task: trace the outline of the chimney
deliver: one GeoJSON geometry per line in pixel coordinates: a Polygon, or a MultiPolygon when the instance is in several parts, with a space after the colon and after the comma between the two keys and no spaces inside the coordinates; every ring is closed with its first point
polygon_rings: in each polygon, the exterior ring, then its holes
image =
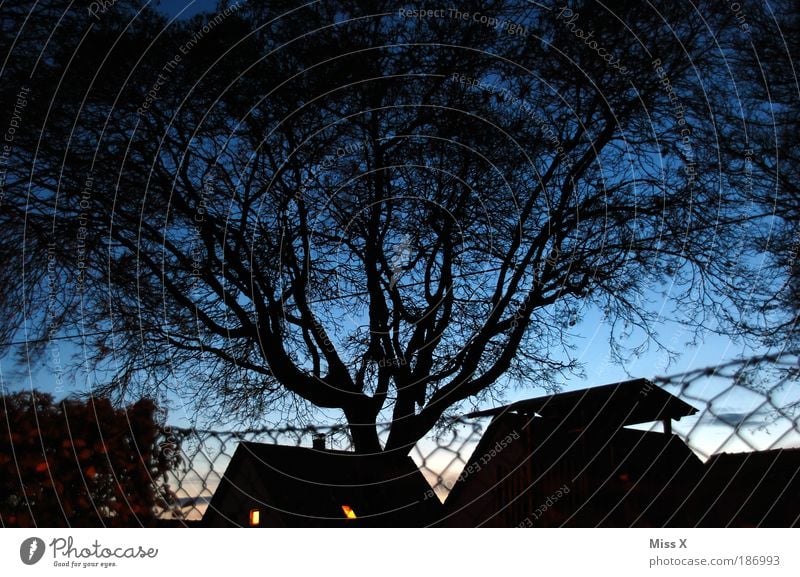
{"type": "Polygon", "coordinates": [[[326,450],[326,435],[323,433],[314,433],[312,439],[312,448],[319,450],[326,450]]]}

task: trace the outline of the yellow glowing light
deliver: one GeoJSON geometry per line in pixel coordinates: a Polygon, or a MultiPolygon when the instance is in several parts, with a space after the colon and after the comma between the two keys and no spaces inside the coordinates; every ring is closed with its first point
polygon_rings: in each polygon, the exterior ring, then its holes
{"type": "Polygon", "coordinates": [[[354,511],[350,506],[346,505],[342,505],[342,510],[344,514],[347,519],[356,519],[357,517],[354,511]]]}
{"type": "Polygon", "coordinates": [[[252,509],[249,513],[249,522],[250,526],[260,526],[260,509],[252,509]]]}

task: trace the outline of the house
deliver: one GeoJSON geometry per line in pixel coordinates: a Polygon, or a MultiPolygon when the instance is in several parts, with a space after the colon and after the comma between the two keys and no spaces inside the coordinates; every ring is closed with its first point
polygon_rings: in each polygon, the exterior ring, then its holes
{"type": "Polygon", "coordinates": [[[525,400],[494,409],[473,413],[470,417],[492,417],[489,425],[447,498],[440,526],[546,527],[551,526],[593,527],[598,526],[683,526],[691,521],[688,510],[680,506],[703,473],[703,463],[672,431],[672,421],[696,413],[697,409],[643,378],[597,387],[525,400]],[[663,432],[636,430],[628,426],[661,421],[663,432]]]}
{"type": "Polygon", "coordinates": [[[326,449],[317,441],[312,448],[245,442],[239,444],[203,518],[202,525],[213,527],[253,526],[258,527],[414,527],[430,525],[440,516],[441,504],[433,495],[429,485],[409,456],[395,457],[386,454],[368,455],[326,449]]]}
{"type": "Polygon", "coordinates": [[[704,473],[683,506],[696,520],[694,525],[708,527],[800,527],[800,449],[782,449],[714,455],[706,462],[704,473]]]}

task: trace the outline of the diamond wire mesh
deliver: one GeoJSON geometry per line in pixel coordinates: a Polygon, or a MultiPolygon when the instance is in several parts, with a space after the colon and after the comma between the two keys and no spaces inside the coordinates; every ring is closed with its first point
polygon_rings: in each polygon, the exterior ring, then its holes
{"type": "MultiPolygon", "coordinates": [[[[174,503],[161,502],[156,513],[163,519],[200,520],[218,485],[239,443],[245,441],[294,446],[311,446],[315,436],[324,434],[328,448],[340,450],[352,450],[352,442],[344,425],[317,427],[311,426],[302,428],[288,427],[272,429],[251,429],[240,431],[217,431],[166,427],[162,432],[161,450],[179,452],[180,466],[169,475],[168,483],[174,498],[174,503]]],[[[444,500],[480,438],[482,424],[478,421],[459,418],[448,420],[437,434],[416,444],[410,454],[440,500],[444,500]]],[[[389,432],[389,424],[377,426],[384,435],[389,432]]]]}
{"type": "Polygon", "coordinates": [[[678,434],[704,459],[721,452],[763,451],[773,449],[800,447],[800,367],[796,354],[779,354],[732,361],[718,366],[695,370],[681,374],[653,379],[658,385],[700,409],[694,418],[685,419],[687,423],[677,428],[678,434]]]}
{"type": "MultiPolygon", "coordinates": [[[[734,362],[711,369],[703,369],[679,375],[655,379],[656,383],[699,409],[697,414],[675,423],[674,432],[684,440],[701,459],[705,460],[717,453],[767,450],[800,446],[800,392],[797,385],[798,366],[796,357],[777,356],[734,362]]],[[[352,451],[352,445],[345,426],[317,427],[222,431],[167,428],[163,431],[163,449],[179,451],[181,466],[171,474],[170,485],[176,501],[171,505],[163,504],[159,517],[193,521],[200,520],[239,443],[249,441],[296,446],[310,446],[315,435],[324,434],[329,448],[352,451]]],[[[437,433],[416,444],[410,454],[440,500],[444,501],[480,439],[485,423],[475,419],[457,418],[439,427],[437,433]]],[[[389,424],[379,427],[384,436],[388,432],[389,424]]]]}

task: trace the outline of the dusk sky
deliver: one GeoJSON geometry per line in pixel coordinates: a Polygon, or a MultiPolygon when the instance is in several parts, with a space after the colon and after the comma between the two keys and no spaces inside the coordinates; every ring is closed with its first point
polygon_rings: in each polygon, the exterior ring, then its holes
{"type": "MultiPolygon", "coordinates": [[[[637,377],[654,377],[682,373],[690,370],[713,365],[759,351],[745,347],[741,342],[734,342],[728,337],[711,333],[701,334],[697,346],[690,346],[693,336],[673,320],[666,320],[659,328],[659,339],[682,353],[677,362],[669,364],[665,355],[656,351],[647,352],[638,357],[632,356],[621,366],[611,361],[608,354],[609,327],[600,311],[590,309],[584,312],[583,319],[567,331],[575,347],[572,355],[585,366],[585,378],[573,377],[562,381],[563,390],[577,389],[637,377]]],[[[42,390],[57,392],[51,365],[28,367],[14,364],[6,357],[0,364],[0,373],[4,386],[12,390],[26,389],[32,385],[42,390]],[[29,372],[30,379],[16,377],[29,372]]],[[[217,3],[212,0],[159,0],[158,8],[171,16],[187,18],[204,11],[213,10],[217,3]]],[[[657,311],[667,319],[675,319],[675,312],[670,309],[671,305],[662,293],[674,291],[674,286],[653,287],[648,308],[657,311]]],[[[184,401],[174,397],[170,420],[176,424],[188,424],[189,413],[181,407],[184,401]]],[[[509,390],[506,395],[507,402],[544,394],[534,386],[525,390],[509,390]]],[[[62,357],[67,358],[77,350],[75,344],[65,340],[59,342],[62,357]]],[[[85,383],[74,382],[67,384],[64,392],[85,389],[85,383]]],[[[737,410],[737,398],[730,398],[729,413],[737,410]]],[[[629,344],[634,346],[641,342],[633,338],[629,344]]],[[[226,424],[217,422],[216,426],[224,428],[226,424]]],[[[330,417],[336,418],[335,410],[330,417]]]]}

